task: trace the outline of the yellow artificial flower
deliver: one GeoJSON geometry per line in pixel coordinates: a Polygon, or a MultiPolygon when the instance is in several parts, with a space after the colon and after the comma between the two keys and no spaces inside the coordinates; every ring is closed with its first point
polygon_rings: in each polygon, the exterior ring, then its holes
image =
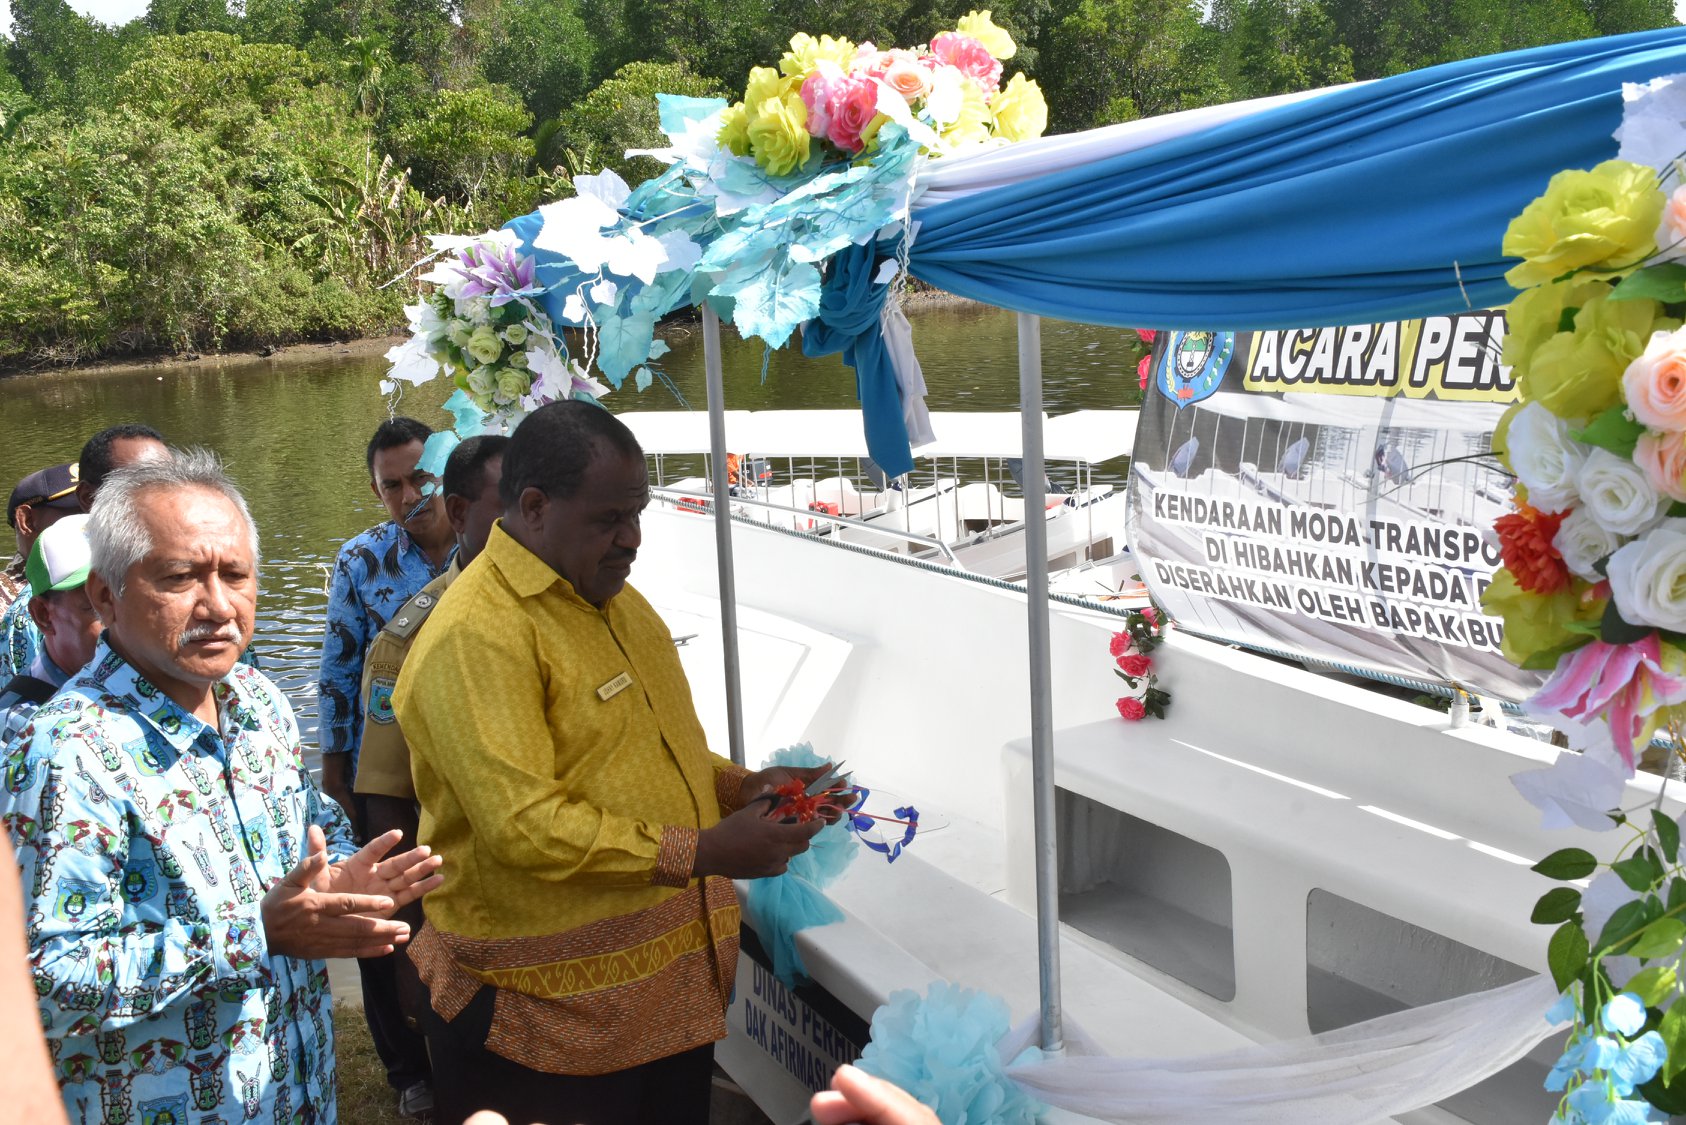
{"type": "Polygon", "coordinates": [[[1503,346],[1503,362],[1519,374],[1525,374],[1537,349],[1559,332],[1565,311],[1580,308],[1596,296],[1608,292],[1611,287],[1607,282],[1577,278],[1566,281],[1553,282],[1528,289],[1519,295],[1506,310],[1506,334],[1503,346]]]}
{"type": "Polygon", "coordinates": [[[989,104],[990,113],[995,119],[995,135],[1006,141],[1027,141],[1034,137],[1040,137],[1048,125],[1048,103],[1042,99],[1042,88],[1022,74],[1015,74],[989,104]]]}
{"type": "Polygon", "coordinates": [[[722,116],[720,129],[717,135],[717,142],[735,155],[746,156],[750,153],[749,124],[749,115],[744,103],[740,102],[726,110],[722,116]]]}
{"type": "Polygon", "coordinates": [[[1503,254],[1522,258],[1524,262],[1508,271],[1505,279],[1518,290],[1537,285],[1576,270],[1619,272],[1635,265],[1656,251],[1655,236],[1665,202],[1652,168],[1613,159],[1600,164],[1590,171],[1567,170],[1552,176],[1545,193],[1527,206],[1509,225],[1502,244],[1503,254]]]}
{"type": "Polygon", "coordinates": [[[1588,585],[1578,580],[1568,588],[1549,595],[1531,593],[1520,588],[1509,570],[1499,570],[1482,596],[1481,603],[1486,613],[1503,618],[1505,628],[1500,648],[1506,659],[1520,667],[1536,655],[1561,648],[1583,635],[1566,627],[1572,624],[1598,622],[1603,616],[1606,599],[1587,597],[1588,585]]]}
{"type": "Polygon", "coordinates": [[[806,126],[807,110],[798,93],[790,93],[776,99],[770,99],[761,103],[759,112],[749,126],[748,135],[757,162],[773,175],[787,175],[803,165],[809,157],[810,136],[806,126]]]}
{"type": "Polygon", "coordinates": [[[1004,61],[1012,58],[1016,52],[1016,45],[1008,32],[993,23],[990,10],[973,11],[957,21],[956,31],[980,42],[993,58],[1004,61]]]}
{"type": "Polygon", "coordinates": [[[782,55],[778,70],[787,77],[801,79],[811,73],[823,59],[833,62],[845,73],[849,71],[857,53],[857,45],[846,39],[823,36],[817,39],[805,32],[799,32],[791,38],[789,50],[782,55]]]}
{"type": "Polygon", "coordinates": [[[967,144],[986,141],[990,138],[989,124],[991,117],[990,108],[980,87],[975,82],[968,81],[960,83],[961,105],[958,117],[940,134],[944,145],[950,149],[967,144]]]}
{"type": "Polygon", "coordinates": [[[743,103],[752,120],[759,112],[763,104],[781,96],[784,81],[776,70],[766,67],[755,67],[750,70],[743,103]]]}
{"type": "Polygon", "coordinates": [[[1558,417],[1579,420],[1590,418],[1621,402],[1621,376],[1629,364],[1643,352],[1654,330],[1673,330],[1680,322],[1666,318],[1658,319],[1659,305],[1648,299],[1612,301],[1607,287],[1589,297],[1574,316],[1573,331],[1555,333],[1531,351],[1517,383],[1523,399],[1538,401],[1558,417]]]}

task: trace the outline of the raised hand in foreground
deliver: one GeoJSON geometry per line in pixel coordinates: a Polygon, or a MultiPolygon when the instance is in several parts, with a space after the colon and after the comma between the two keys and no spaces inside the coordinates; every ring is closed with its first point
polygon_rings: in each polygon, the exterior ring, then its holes
{"type": "Polygon", "coordinates": [[[843,1065],[833,1074],[831,1090],[816,1093],[810,1101],[810,1114],[815,1125],[939,1125],[939,1119],[933,1111],[893,1084],[850,1065],[843,1065]]]}

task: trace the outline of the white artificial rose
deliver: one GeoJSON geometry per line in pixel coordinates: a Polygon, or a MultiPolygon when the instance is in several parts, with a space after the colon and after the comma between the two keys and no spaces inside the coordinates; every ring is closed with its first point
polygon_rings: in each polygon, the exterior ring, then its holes
{"type": "Polygon", "coordinates": [[[1537,402],[1529,402],[1511,419],[1505,442],[1512,469],[1528,491],[1528,503],[1542,512],[1556,512],[1569,508],[1578,501],[1575,479],[1584,464],[1590,448],[1574,440],[1566,423],[1537,402]]]}
{"type": "Polygon", "coordinates": [[[1621,547],[1611,556],[1607,569],[1613,599],[1623,619],[1631,623],[1677,632],[1686,632],[1686,519],[1668,519],[1644,536],[1621,547]]]}
{"type": "Polygon", "coordinates": [[[488,365],[481,365],[470,371],[467,377],[468,388],[471,394],[478,396],[490,396],[497,388],[497,372],[488,365]]]}
{"type": "Polygon", "coordinates": [[[1625,536],[1635,535],[1657,522],[1668,500],[1655,489],[1642,469],[1631,461],[1601,448],[1592,448],[1576,479],[1576,487],[1589,515],[1608,531],[1625,536]]]}
{"type": "Polygon", "coordinates": [[[1592,566],[1600,559],[1605,558],[1622,545],[1622,537],[1607,529],[1588,514],[1586,508],[1577,508],[1566,516],[1550,543],[1563,558],[1563,562],[1576,577],[1585,579],[1589,582],[1602,582],[1604,577],[1592,566]]]}

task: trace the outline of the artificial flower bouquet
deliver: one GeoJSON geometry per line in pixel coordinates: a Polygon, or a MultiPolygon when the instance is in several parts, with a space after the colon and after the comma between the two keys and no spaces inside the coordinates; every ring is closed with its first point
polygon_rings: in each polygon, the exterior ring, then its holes
{"type": "Polygon", "coordinates": [[[390,393],[398,380],[419,384],[431,380],[444,370],[476,409],[506,426],[544,403],[570,397],[597,399],[608,391],[574,362],[537,299],[543,291],[536,283],[534,258],[521,252],[516,238],[507,231],[496,231],[474,238],[435,238],[446,253],[421,280],[436,284],[434,292],[404,310],[413,333],[409,341],[390,350],[386,357],[393,365],[382,391],[390,393]]]}
{"type": "Polygon", "coordinates": [[[1560,174],[1508,227],[1502,249],[1522,261],[1506,277],[1522,292],[1510,308],[1503,360],[1512,367],[1521,399],[1500,424],[1493,444],[1517,479],[1514,510],[1495,523],[1504,562],[1483,602],[1506,622],[1502,649],[1513,663],[1550,673],[1529,709],[1568,732],[1572,748],[1550,768],[1516,775],[1517,788],[1555,824],[1632,833],[1611,864],[1575,847],[1549,855],[1534,870],[1565,883],[1538,900],[1532,921],[1556,927],[1547,952],[1550,969],[1564,997],[1552,1018],[1572,1022],[1570,1044],[1546,1084],[1563,1095],[1554,1121],[1577,1125],[1644,1121],[1686,1111],[1686,1005],[1680,1004],[1686,936],[1686,868],[1680,857],[1680,826],[1658,809],[1630,820],[1619,808],[1637,758],[1659,733],[1678,754],[1686,699],[1686,289],[1686,77],[1628,88],[1618,159],[1560,174]]]}
{"type": "Polygon", "coordinates": [[[1157,678],[1150,653],[1162,642],[1165,619],[1162,612],[1153,606],[1128,613],[1124,629],[1110,637],[1109,651],[1115,662],[1114,673],[1126,683],[1127,693],[1116,700],[1115,705],[1121,718],[1127,721],[1137,721],[1148,715],[1163,719],[1171,698],[1170,694],[1157,686],[1157,678]]]}
{"type": "Polygon", "coordinates": [[[797,33],[776,68],[758,67],[751,71],[742,101],[731,106],[720,120],[719,143],[736,155],[753,157],[771,175],[784,176],[840,158],[855,159],[871,148],[878,130],[891,120],[903,126],[928,152],[942,154],[967,146],[1040,137],[1047,123],[1046,103],[1035,82],[1018,73],[1003,84],[1003,63],[1017,52],[1010,34],[993,23],[988,10],[972,12],[919,48],[882,50],[870,43],[857,45],[845,39],[797,33]]]}

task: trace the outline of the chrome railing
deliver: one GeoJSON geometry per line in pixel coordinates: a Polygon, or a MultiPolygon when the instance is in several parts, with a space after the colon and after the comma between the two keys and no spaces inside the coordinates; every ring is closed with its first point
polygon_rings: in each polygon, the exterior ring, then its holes
{"type": "MultiPolygon", "coordinates": [[[[822,510],[803,508],[779,504],[753,497],[729,497],[729,507],[752,507],[794,515],[808,520],[901,540],[943,556],[952,568],[964,572],[965,568],[948,544],[928,536],[875,525],[862,520],[829,513],[822,510]]],[[[715,499],[712,494],[677,489],[665,486],[652,486],[651,495],[675,506],[694,507],[681,503],[686,500],[700,502],[700,506],[692,510],[709,510],[715,499]]],[[[896,552],[868,544],[855,544],[897,558],[896,552]]],[[[753,524],[761,521],[733,512],[733,517],[753,524]]]]}

